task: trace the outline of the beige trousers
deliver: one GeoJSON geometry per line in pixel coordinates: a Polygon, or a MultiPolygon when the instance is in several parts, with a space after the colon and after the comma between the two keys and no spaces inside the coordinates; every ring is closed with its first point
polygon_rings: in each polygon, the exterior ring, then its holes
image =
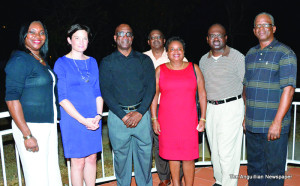
{"type": "Polygon", "coordinates": [[[214,176],[217,183],[223,186],[236,186],[238,181],[233,175],[238,175],[240,166],[241,150],[243,133],[243,129],[242,124],[244,117],[244,103],[242,98],[240,99],[219,105],[215,105],[208,103],[207,108],[206,121],[206,132],[211,152],[211,159],[213,166],[214,176]]]}

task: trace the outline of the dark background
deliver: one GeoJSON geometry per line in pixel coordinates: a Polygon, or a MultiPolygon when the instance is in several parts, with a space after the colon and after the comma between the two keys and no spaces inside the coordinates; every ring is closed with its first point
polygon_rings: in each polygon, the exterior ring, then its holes
{"type": "Polygon", "coordinates": [[[186,56],[188,60],[193,62],[198,63],[202,55],[208,52],[209,48],[206,42],[206,38],[208,27],[214,23],[220,23],[224,25],[227,30],[228,40],[227,44],[245,54],[252,46],[259,44],[253,33],[253,25],[254,17],[259,13],[264,11],[273,14],[277,28],[275,36],[278,40],[291,47],[298,56],[300,51],[299,44],[299,37],[300,33],[299,24],[299,11],[295,0],[278,1],[274,0],[163,0],[50,0],[46,1],[40,0],[29,0],[25,1],[7,0],[0,8],[0,42],[1,46],[0,55],[0,111],[7,110],[4,101],[4,86],[5,78],[4,67],[11,53],[17,46],[19,29],[21,24],[26,21],[41,20],[47,27],[49,34],[49,65],[53,66],[58,57],[65,55],[71,49],[67,46],[66,35],[66,31],[72,24],[79,23],[85,24],[92,29],[93,37],[85,54],[95,57],[100,64],[101,59],[116,49],[113,39],[114,29],[121,23],[128,23],[133,28],[134,36],[133,49],[142,52],[150,49],[147,43],[147,36],[150,30],[156,28],[161,29],[167,38],[174,36],[179,36],[186,41],[186,56]]]}

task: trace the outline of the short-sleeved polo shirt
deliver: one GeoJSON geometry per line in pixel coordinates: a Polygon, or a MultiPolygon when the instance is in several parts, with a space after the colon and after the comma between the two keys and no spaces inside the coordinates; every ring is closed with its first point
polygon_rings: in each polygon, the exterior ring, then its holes
{"type": "MultiPolygon", "coordinates": [[[[246,118],[246,129],[254,133],[268,133],[269,128],[277,112],[281,96],[284,88],[288,86],[296,87],[297,61],[295,53],[287,46],[275,39],[268,46],[262,49],[258,45],[250,49],[247,54],[245,59],[246,67],[245,77],[243,82],[246,89],[246,103],[247,107],[246,118]]],[[[282,128],[281,133],[287,133],[289,132],[291,117],[291,106],[282,122],[282,128]]]]}

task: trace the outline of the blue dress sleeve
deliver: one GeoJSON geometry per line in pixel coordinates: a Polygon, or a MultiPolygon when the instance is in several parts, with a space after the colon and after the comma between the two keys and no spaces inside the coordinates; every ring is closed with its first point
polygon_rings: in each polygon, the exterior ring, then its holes
{"type": "Polygon", "coordinates": [[[101,94],[100,88],[99,77],[99,71],[97,62],[93,57],[92,59],[92,68],[95,69],[95,73],[96,79],[94,86],[94,95],[97,97],[99,97],[103,96],[101,94]]]}
{"type": "Polygon", "coordinates": [[[67,90],[66,77],[66,73],[64,60],[61,58],[59,58],[55,63],[54,68],[54,72],[56,73],[58,81],[57,82],[58,99],[59,101],[60,102],[65,99],[67,99],[67,90]]]}

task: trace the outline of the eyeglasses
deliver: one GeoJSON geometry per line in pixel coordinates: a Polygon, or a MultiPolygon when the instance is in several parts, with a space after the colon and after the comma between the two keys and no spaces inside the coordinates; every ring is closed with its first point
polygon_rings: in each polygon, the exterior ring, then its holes
{"type": "Polygon", "coordinates": [[[171,48],[167,51],[171,52],[178,51],[183,51],[183,48],[176,48],[178,49],[174,48],[171,48]]]}
{"type": "Polygon", "coordinates": [[[154,39],[160,40],[158,39],[163,39],[163,36],[152,36],[151,35],[150,40],[156,40],[154,39]]]}
{"type": "Polygon", "coordinates": [[[126,33],[122,31],[121,32],[117,32],[117,36],[120,37],[124,37],[126,35],[128,37],[132,37],[133,35],[133,33],[131,32],[126,32],[126,33]]]}
{"type": "Polygon", "coordinates": [[[220,39],[224,37],[226,35],[220,34],[209,34],[208,36],[213,39],[218,38],[220,39]]]}
{"type": "Polygon", "coordinates": [[[275,25],[273,24],[269,24],[265,23],[267,24],[257,24],[253,26],[256,28],[263,28],[261,27],[265,28],[269,28],[275,25]]]}

